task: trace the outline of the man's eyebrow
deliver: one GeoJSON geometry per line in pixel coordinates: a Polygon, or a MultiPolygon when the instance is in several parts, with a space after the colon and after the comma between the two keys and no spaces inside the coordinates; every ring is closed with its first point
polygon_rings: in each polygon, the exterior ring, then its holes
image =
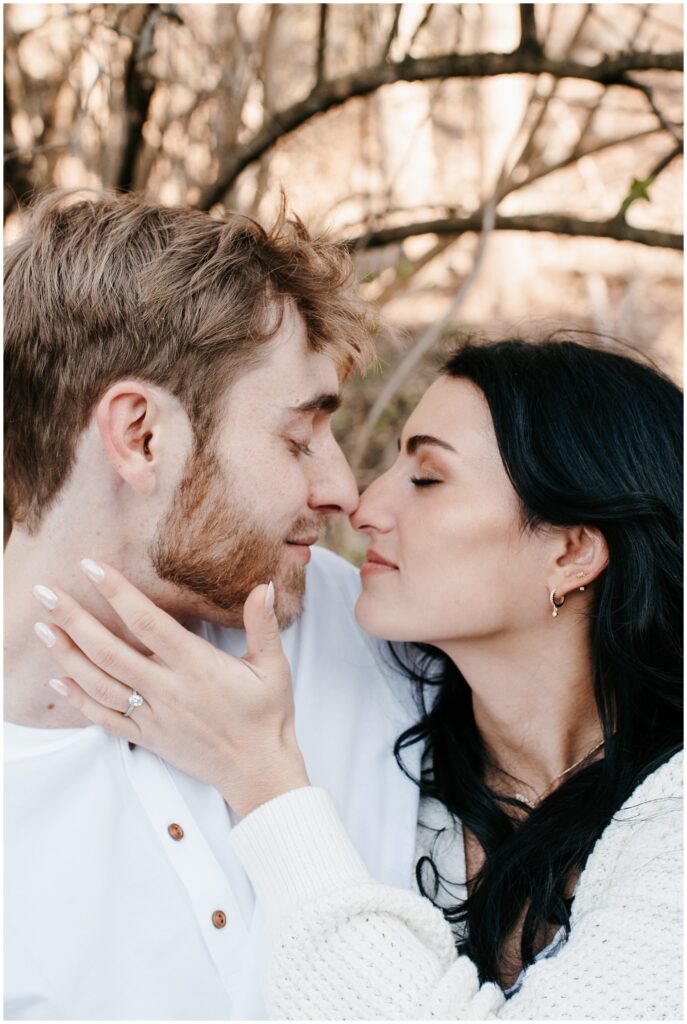
{"type": "Polygon", "coordinates": [[[321,411],[331,413],[337,412],[341,404],[341,398],[339,394],[335,393],[323,393],[295,406],[290,407],[289,412],[317,412],[321,411]]]}
{"type": "MultiPolygon", "coordinates": [[[[439,447],[455,453],[456,449],[447,442],[430,435],[414,435],[406,441],[406,450],[409,455],[414,455],[420,447],[426,445],[439,447]]],[[[399,452],[401,448],[400,438],[398,442],[399,452]]]]}

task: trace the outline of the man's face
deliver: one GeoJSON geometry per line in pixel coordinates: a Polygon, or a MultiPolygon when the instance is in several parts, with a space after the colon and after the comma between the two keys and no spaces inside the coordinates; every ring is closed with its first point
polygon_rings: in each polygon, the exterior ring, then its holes
{"type": "Polygon", "coordinates": [[[338,404],[339,384],[336,365],[329,356],[310,351],[301,317],[287,306],[282,326],[266,350],[260,365],[241,376],[231,388],[207,448],[190,457],[174,499],[158,529],[150,554],[158,576],[202,598],[202,615],[226,625],[240,625],[242,605],[253,586],[273,580],[276,588],[276,613],[283,628],[300,615],[305,585],[305,567],[310,558],[310,546],[319,538],[327,512],[351,513],[357,506],[358,494],[353,475],[331,431],[331,418],[338,404]]]}

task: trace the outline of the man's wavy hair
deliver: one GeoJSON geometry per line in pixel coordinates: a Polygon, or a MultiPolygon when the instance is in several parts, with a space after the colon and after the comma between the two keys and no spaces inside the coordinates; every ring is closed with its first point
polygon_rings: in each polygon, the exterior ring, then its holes
{"type": "Polygon", "coordinates": [[[104,391],[117,380],[132,377],[168,389],[188,411],[198,447],[210,436],[218,404],[231,382],[261,359],[261,346],[279,330],[286,303],[291,301],[303,319],[312,350],[332,354],[343,379],[354,367],[365,368],[372,358],[376,318],[356,290],[349,256],[324,237],[311,237],[299,218],[287,218],[284,202],[274,225],[267,230],[248,217],[230,214],[223,220],[189,209],[163,207],[131,195],[52,192],[31,208],[22,237],[6,250],[4,274],[5,316],[5,496],[12,520],[33,532],[71,473],[78,439],[104,391]]]}

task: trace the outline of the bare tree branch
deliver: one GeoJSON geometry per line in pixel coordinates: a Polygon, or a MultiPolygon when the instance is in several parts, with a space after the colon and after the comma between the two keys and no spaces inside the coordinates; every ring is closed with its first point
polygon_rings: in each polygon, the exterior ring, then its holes
{"type": "Polygon", "coordinates": [[[147,119],[150,103],[155,86],[154,80],[145,70],[145,62],[154,51],[152,38],[155,26],[160,16],[160,4],[149,4],[137,43],[132,44],[132,49],[126,68],[124,86],[127,117],[126,137],[116,187],[127,192],[133,188],[135,165],[144,144],[142,129],[147,119]]]}
{"type": "MultiPolygon", "coordinates": [[[[560,213],[506,216],[496,215],[493,230],[543,232],[579,237],[607,238],[620,241],[629,241],[653,247],[660,247],[678,250],[683,250],[683,235],[675,233],[636,228],[614,218],[606,221],[590,221],[560,213]]],[[[345,240],[342,244],[351,251],[379,247],[400,242],[407,238],[428,234],[459,236],[465,233],[480,231],[482,224],[482,216],[479,212],[464,218],[449,218],[381,229],[345,240]]]]}
{"type": "Polygon", "coordinates": [[[316,65],[316,88],[319,87],[324,80],[325,58],[327,38],[327,28],[328,4],[320,4],[319,11],[319,26],[318,43],[316,65]]]}
{"type": "Polygon", "coordinates": [[[229,159],[214,187],[207,191],[202,208],[207,209],[221,201],[242,171],[285,135],[293,131],[315,116],[342,104],[355,97],[368,95],[385,85],[400,81],[424,81],[439,78],[482,78],[513,74],[549,74],[556,78],[574,78],[609,85],[615,84],[638,88],[639,84],[627,77],[627,71],[652,70],[680,71],[683,66],[683,54],[679,52],[663,54],[643,53],[626,53],[603,59],[595,65],[588,65],[570,59],[556,60],[528,51],[508,53],[447,54],[388,63],[365,69],[324,82],[304,99],[281,111],[275,113],[267,124],[229,159]]]}

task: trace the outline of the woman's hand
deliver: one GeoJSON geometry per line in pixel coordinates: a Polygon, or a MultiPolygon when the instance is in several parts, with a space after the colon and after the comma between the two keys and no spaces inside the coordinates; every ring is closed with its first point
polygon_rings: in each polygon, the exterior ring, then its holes
{"type": "MultiPolygon", "coordinates": [[[[160,609],[111,566],[84,559],[83,570],[135,638],[153,653],[147,657],[113,634],[59,587],[36,587],[34,593],[49,610],[54,641],[47,645],[68,676],[51,682],[54,688],[87,719],[120,737],[146,747],[185,772],[216,787],[240,817],[279,794],[310,783],[294,733],[294,714],[290,668],[283,652],[274,610],[274,587],[261,584],[252,591],[243,607],[248,652],[241,659],[230,656],[193,634],[160,609]],[[144,703],[125,716],[133,689],[143,697],[144,703]]],[[[36,629],[43,642],[49,642],[44,629],[36,629]]]]}

